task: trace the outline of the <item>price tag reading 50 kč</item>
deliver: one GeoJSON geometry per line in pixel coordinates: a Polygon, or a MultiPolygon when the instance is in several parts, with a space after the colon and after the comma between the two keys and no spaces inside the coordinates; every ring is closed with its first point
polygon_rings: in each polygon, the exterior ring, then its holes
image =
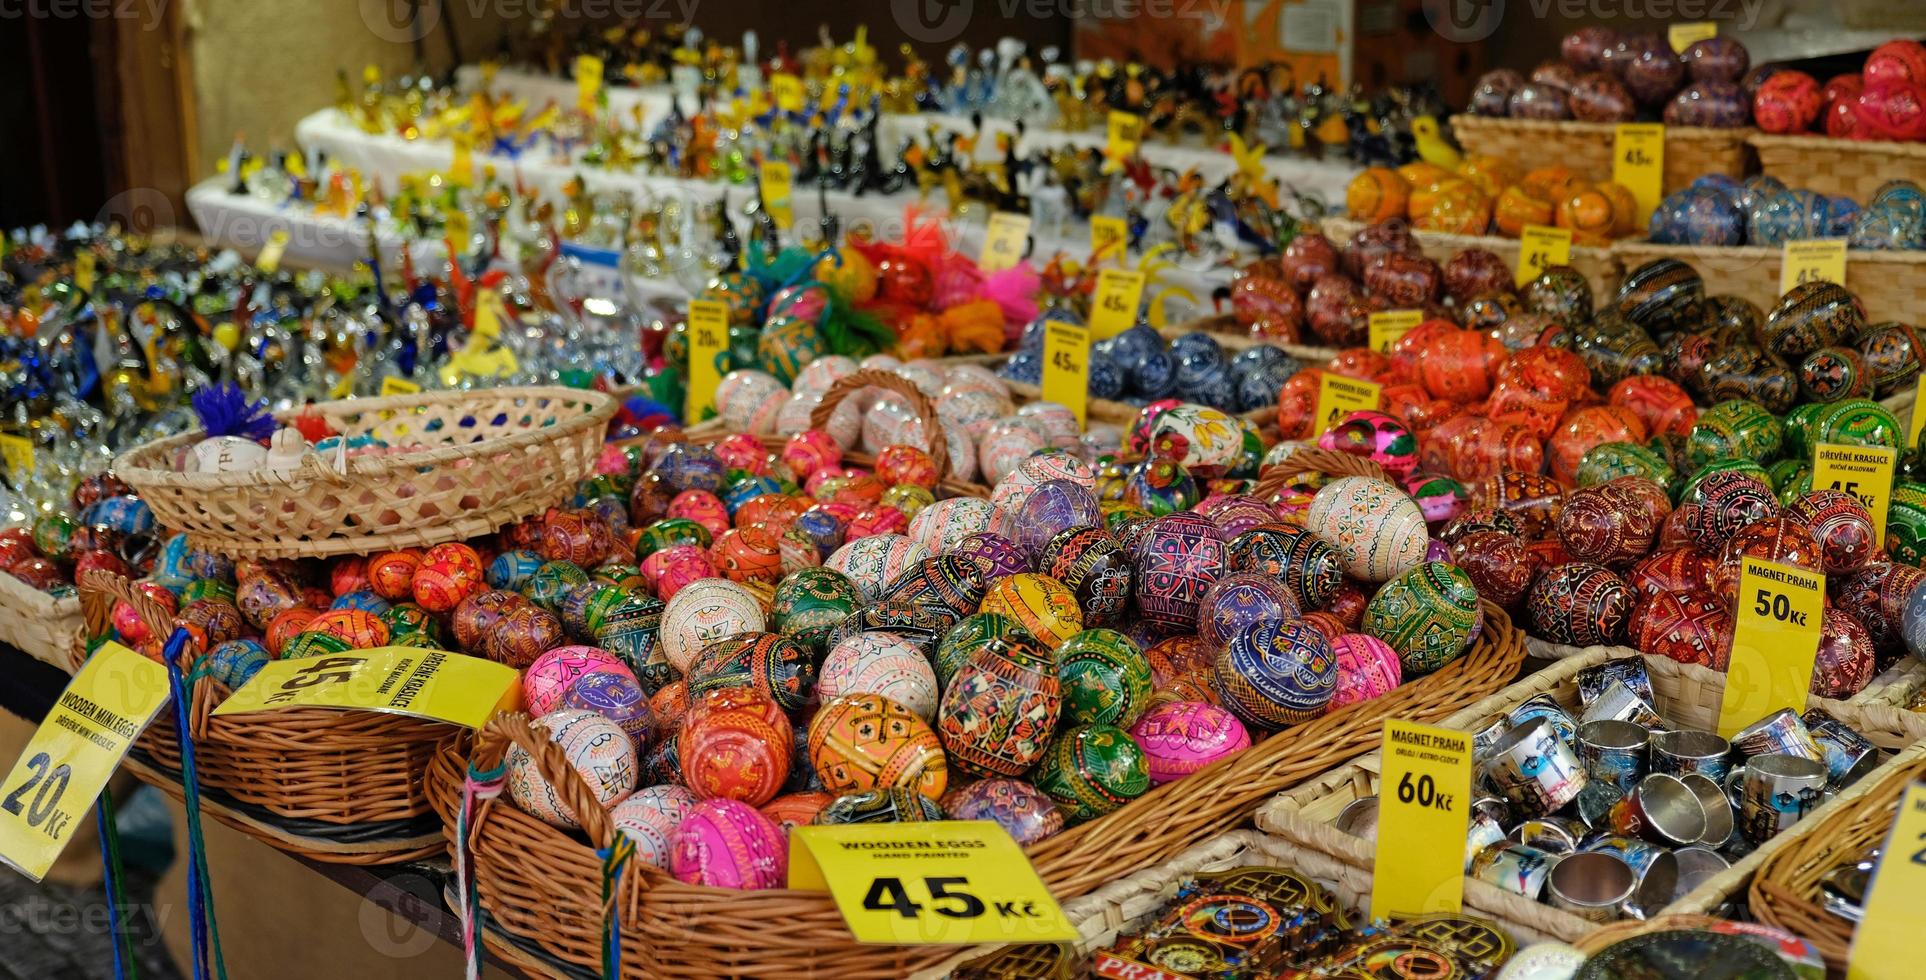
{"type": "Polygon", "coordinates": [[[1719,733],[1728,738],[1755,721],[1786,707],[1801,712],[1806,704],[1819,641],[1825,593],[1824,574],[1746,556],[1738,586],[1737,613],[1719,720],[1719,733]]]}

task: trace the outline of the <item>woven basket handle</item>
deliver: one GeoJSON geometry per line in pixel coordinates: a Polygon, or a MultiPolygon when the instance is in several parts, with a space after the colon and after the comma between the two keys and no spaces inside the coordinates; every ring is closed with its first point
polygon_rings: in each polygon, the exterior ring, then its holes
{"type": "Polygon", "coordinates": [[[91,569],[82,574],[78,584],[78,593],[86,626],[89,636],[100,636],[112,629],[112,611],[117,601],[125,601],[133,608],[140,619],[154,635],[164,637],[171,633],[175,625],[173,617],[159,602],[134,588],[132,582],[120,575],[104,569],[91,569]]]}
{"type": "Polygon", "coordinates": [[[524,712],[498,714],[490,720],[477,738],[472,757],[475,768],[486,770],[500,766],[510,744],[518,745],[531,756],[539,773],[576,817],[592,844],[598,849],[608,847],[616,833],[601,802],[568,760],[560,746],[534,730],[531,718],[524,712]]]}
{"type": "Polygon", "coordinates": [[[1252,494],[1261,500],[1268,498],[1282,489],[1291,480],[1307,474],[1316,473],[1337,476],[1363,476],[1398,485],[1380,465],[1367,458],[1349,453],[1312,447],[1294,450],[1285,462],[1264,469],[1252,494]]]}
{"type": "Polygon", "coordinates": [[[923,423],[923,428],[939,481],[950,477],[950,461],[946,437],[932,402],[908,379],[894,373],[873,369],[862,369],[837,380],[824,395],[820,403],[812,410],[809,421],[812,428],[826,429],[836,409],[845,398],[867,387],[873,386],[883,388],[906,399],[923,423]]]}

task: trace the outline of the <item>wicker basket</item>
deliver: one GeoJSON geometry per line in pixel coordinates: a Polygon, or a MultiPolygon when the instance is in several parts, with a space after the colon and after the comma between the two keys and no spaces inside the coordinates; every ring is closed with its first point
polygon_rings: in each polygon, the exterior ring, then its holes
{"type": "MultiPolygon", "coordinates": [[[[217,717],[211,713],[232,691],[209,676],[193,680],[189,719],[200,786],[216,818],[273,845],[322,862],[373,864],[416,860],[443,852],[444,843],[435,832],[424,781],[427,766],[441,741],[459,739],[459,731],[448,725],[390,714],[302,708],[217,717]]],[[[118,575],[97,570],[86,573],[79,593],[93,635],[105,635],[115,601],[128,601],[159,636],[173,630],[172,616],[118,575]]],[[[135,744],[136,775],[178,797],[181,766],[173,711],[164,711],[135,744]]],[[[84,643],[75,643],[70,664],[76,670],[88,654],[84,643]]],[[[198,656],[191,644],[184,660],[198,656]]]]}
{"type": "Polygon", "coordinates": [[[1899,798],[1910,784],[1926,778],[1926,755],[1916,755],[1902,765],[1889,768],[1869,791],[1829,815],[1815,830],[1768,857],[1757,870],[1748,893],[1751,911],[1760,921],[1789,930],[1815,943],[1831,971],[1844,972],[1855,925],[1824,910],[1819,884],[1822,877],[1837,864],[1864,859],[1881,846],[1892,827],[1899,798]]]}
{"type": "Polygon", "coordinates": [[[1776,135],[1756,132],[1747,139],[1759,159],[1761,173],[1782,179],[1787,185],[1829,195],[1842,195],[1861,201],[1869,201],[1879,187],[1889,181],[1904,180],[1926,183],[1926,143],[1846,140],[1816,135],[1776,135]]]}
{"type": "MultiPolygon", "coordinates": [[[[1756,870],[1771,855],[1812,834],[1826,818],[1872,790],[1886,771],[1908,764],[1926,752],[1917,742],[1926,736],[1926,717],[1875,705],[1863,706],[1814,698],[1814,703],[1861,732],[1883,750],[1899,752],[1876,773],[1865,777],[1791,829],[1780,834],[1664,909],[1665,914],[1704,914],[1741,895],[1756,870]]],[[[1257,812],[1258,827],[1365,868],[1374,860],[1372,845],[1336,829],[1333,823],[1346,804],[1377,791],[1379,756],[1374,753],[1281,795],[1257,812]]],[[[1657,657],[1644,657],[1661,713],[1669,720],[1689,727],[1716,729],[1725,678],[1716,672],[1657,657]]],[[[1440,724],[1459,731],[1479,731],[1530,697],[1546,692],[1570,709],[1579,704],[1574,676],[1581,670],[1613,659],[1609,650],[1600,649],[1565,660],[1452,716],[1440,724]]],[[[1576,941],[1597,929],[1598,925],[1564,911],[1467,878],[1465,905],[1478,913],[1534,925],[1543,936],[1566,942],[1576,941]]]]}
{"type": "Polygon", "coordinates": [[[1338,355],[1340,349],[1322,346],[1287,343],[1253,336],[1239,327],[1233,313],[1218,313],[1162,328],[1159,332],[1169,341],[1193,332],[1209,333],[1224,348],[1237,352],[1259,346],[1275,346],[1308,365],[1320,365],[1338,355]]]}
{"type": "MultiPolygon", "coordinates": [[[[1612,246],[1624,274],[1658,258],[1678,258],[1701,272],[1707,294],[1734,294],[1770,312],[1779,302],[1783,251],[1779,248],[1694,246],[1625,241],[1612,246]]],[[[1869,321],[1907,320],[1926,302],[1926,251],[1884,251],[1854,250],[1847,253],[1847,283],[1864,305],[1869,321]]]]}
{"type": "MultiPolygon", "coordinates": [[[[1909,697],[1926,684],[1926,664],[1909,655],[1902,658],[1886,671],[1876,676],[1860,691],[1840,701],[1854,705],[1902,708],[1909,697]]],[[[1623,646],[1601,646],[1581,647],[1558,644],[1527,634],[1524,641],[1528,655],[1535,661],[1559,661],[1602,653],[1608,657],[1625,658],[1645,655],[1635,648],[1623,646]]],[[[1816,699],[1815,703],[1826,704],[1835,703],[1830,699],[1816,699]]],[[[1716,703],[1712,710],[1716,716],[1716,703]]]]}
{"type": "MultiPolygon", "coordinates": [[[[1453,135],[1467,154],[1493,155],[1504,159],[1562,165],[1591,181],[1609,181],[1613,175],[1613,149],[1617,124],[1519,119],[1461,114],[1450,118],[1453,135]]],[[[1721,174],[1739,179],[1752,171],[1748,137],[1755,131],[1745,128],[1728,129],[1678,126],[1665,126],[1662,193],[1669,193],[1686,187],[1703,174],[1721,174]]]]}
{"type": "MultiPolygon", "coordinates": [[[[1107,817],[1074,828],[1030,848],[1031,859],[1055,895],[1066,899],[1087,893],[1108,881],[1157,864],[1244,821],[1258,801],[1370,748],[1386,718],[1438,719],[1511,681],[1523,659],[1522,642],[1501,608],[1486,604],[1484,630],[1465,657],[1428,677],[1267,738],[1241,754],[1154,790],[1107,817]]],[[[620,890],[625,977],[897,977],[953,955],[950,949],[856,945],[827,893],[774,890],[749,892],[684,885],[651,867],[627,872],[620,890]]],[[[529,816],[503,800],[481,802],[470,823],[475,882],[483,907],[505,931],[533,940],[564,961],[589,966],[600,963],[601,865],[591,844],[529,816]]],[[[452,841],[468,757],[448,744],[430,767],[430,794],[452,841]]],[[[534,741],[522,716],[505,716],[490,724],[476,744],[476,763],[486,769],[498,762],[508,743],[534,741]]],[[[546,751],[535,754],[544,775],[571,800],[589,801],[586,788],[561,759],[546,751]]],[[[598,845],[610,839],[606,815],[597,807],[586,825],[588,841],[598,845]]]]}
{"type": "Polygon", "coordinates": [[[59,597],[37,590],[11,575],[0,573],[0,641],[12,645],[36,659],[65,670],[69,668],[71,650],[82,634],[84,625],[78,597],[74,595],[59,597]]]}
{"type": "MultiPolygon", "coordinates": [[[[1426,256],[1442,265],[1459,252],[1470,249],[1481,249],[1494,253],[1509,267],[1515,267],[1520,247],[1519,239],[1490,235],[1466,235],[1414,230],[1413,235],[1426,256]]],[[[1612,248],[1574,245],[1570,249],[1570,267],[1584,276],[1591,288],[1594,301],[1602,304],[1614,295],[1621,277],[1621,269],[1612,248]]],[[[1338,247],[1366,225],[1349,219],[1327,218],[1322,221],[1324,232],[1338,247]]]]}
{"type": "Polygon", "coordinates": [[[120,456],[112,469],[149,503],[160,526],[187,533],[198,547],[233,557],[319,557],[422,546],[477,537],[538,513],[563,499],[577,480],[589,473],[602,446],[603,431],[617,404],[605,394],[559,387],[505,387],[330,402],[312,406],[335,430],[423,448],[390,455],[365,455],[347,459],[345,473],[312,452],[296,468],[212,474],[175,472],[174,454],[202,439],[198,434],[184,434],[142,445],[120,456]]]}

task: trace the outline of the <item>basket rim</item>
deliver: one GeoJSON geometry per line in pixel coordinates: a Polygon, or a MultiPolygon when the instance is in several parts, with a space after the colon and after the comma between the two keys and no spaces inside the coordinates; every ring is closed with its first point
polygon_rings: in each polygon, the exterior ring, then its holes
{"type": "MultiPolygon", "coordinates": [[[[1475,248],[1492,251],[1498,248],[1522,248],[1520,239],[1499,235],[1470,235],[1421,229],[1414,227],[1409,230],[1416,241],[1422,244],[1429,241],[1437,245],[1463,249],[1475,248]]],[[[1328,228],[1327,238],[1333,235],[1348,236],[1369,226],[1373,223],[1338,215],[1320,218],[1317,225],[1321,234],[1328,228]]],[[[1570,247],[1572,259],[1609,260],[1617,244],[1626,241],[1642,241],[1642,239],[1618,239],[1608,246],[1584,245],[1574,241],[1570,247]]]]}
{"type": "Polygon", "coordinates": [[[1887,155],[1926,158],[1926,143],[1888,140],[1854,140],[1809,133],[1777,134],[1754,130],[1746,141],[1757,148],[1791,149],[1818,152],[1856,152],[1860,155],[1887,155]]]}
{"type": "MultiPolygon", "coordinates": [[[[1574,120],[1548,120],[1524,119],[1506,116],[1489,116],[1465,112],[1452,115],[1448,121],[1453,129],[1458,129],[1465,120],[1470,120],[1472,129],[1483,126],[1531,131],[1613,136],[1621,123],[1574,120]]],[[[1743,142],[1760,131],[1753,127],[1712,127],[1673,125],[1668,124],[1664,127],[1667,143],[1676,138],[1682,139],[1730,142],[1743,142]]]]}

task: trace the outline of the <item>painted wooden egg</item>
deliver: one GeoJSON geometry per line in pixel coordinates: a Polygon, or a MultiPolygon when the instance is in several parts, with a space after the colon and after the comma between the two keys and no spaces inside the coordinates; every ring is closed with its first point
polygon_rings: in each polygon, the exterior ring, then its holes
{"type": "Polygon", "coordinates": [[[1148,790],[1151,784],[1144,751],[1123,728],[1109,724],[1088,724],[1069,728],[1053,741],[1039,763],[1032,782],[1053,800],[1070,825],[1112,813],[1148,790]]]}
{"type": "Polygon", "coordinates": [[[1610,645],[1619,642],[1626,632],[1635,595],[1620,576],[1601,565],[1587,562],[1574,562],[1550,569],[1541,575],[1528,594],[1526,604],[1536,634],[1557,643],[1578,646],[1610,645]]]}
{"type": "Polygon", "coordinates": [[[370,587],[382,598],[393,600],[413,599],[413,578],[421,562],[421,551],[413,549],[383,552],[369,557],[366,564],[366,573],[370,587]]]}
{"type": "Polygon", "coordinates": [[[767,525],[751,525],[746,527],[731,528],[718,537],[710,550],[711,557],[718,570],[733,581],[775,583],[782,575],[779,533],[767,525]]]}
{"type": "Polygon", "coordinates": [[[1475,531],[1459,537],[1450,547],[1450,560],[1465,572],[1479,595],[1503,606],[1512,607],[1523,598],[1538,570],[1524,544],[1516,535],[1500,531],[1475,531]]]}
{"type": "Polygon", "coordinates": [[[1805,524],[1791,518],[1782,516],[1752,523],[1738,530],[1725,541],[1713,574],[1713,590],[1729,602],[1736,602],[1743,559],[1749,557],[1817,572],[1821,571],[1820,547],[1805,524]]]}
{"type": "MultiPolygon", "coordinates": [[[[638,774],[636,753],[628,736],[614,723],[593,712],[564,710],[549,714],[533,723],[536,730],[560,748],[569,765],[578,773],[595,799],[606,806],[626,798],[635,788],[638,774]]],[[[522,810],[552,825],[568,829],[580,828],[578,818],[541,774],[532,756],[518,745],[511,745],[506,754],[507,785],[511,798],[522,810]]]]}
{"type": "Polygon", "coordinates": [[[1777,515],[1779,508],[1776,496],[1767,481],[1749,472],[1734,469],[1711,473],[1684,491],[1679,506],[1668,520],[1667,533],[1671,533],[1674,523],[1687,542],[1709,552],[1716,552],[1732,534],[1745,525],[1777,515]]]}
{"type": "Polygon", "coordinates": [[[1236,420],[1222,410],[1202,405],[1183,403],[1158,414],[1149,422],[1149,453],[1158,458],[1170,460],[1201,476],[1214,476],[1228,470],[1242,449],[1242,431],[1236,420]]]}
{"type": "Polygon", "coordinates": [[[838,796],[876,789],[909,788],[933,799],[940,799],[948,781],[947,764],[940,741],[921,716],[907,707],[877,693],[849,694],[825,703],[810,724],[808,732],[808,757],[826,791],[838,796]]]}
{"type": "Polygon", "coordinates": [[[1216,649],[1194,635],[1181,635],[1164,639],[1145,649],[1145,657],[1151,668],[1154,687],[1161,688],[1177,677],[1200,669],[1208,670],[1214,665],[1216,649]]]}
{"type": "Polygon", "coordinates": [[[229,641],[216,646],[207,654],[206,667],[209,676],[230,689],[238,689],[250,679],[272,659],[266,648],[256,640],[243,638],[229,641]]]}
{"type": "Polygon", "coordinates": [[[1593,487],[1582,488],[1568,495],[1555,525],[1559,539],[1573,558],[1614,567],[1626,566],[1650,552],[1664,518],[1670,514],[1669,504],[1656,485],[1637,477],[1619,478],[1638,481],[1658,495],[1663,512],[1641,504],[1627,485],[1616,481],[1593,487]]]}
{"type": "Polygon", "coordinates": [[[1703,322],[1705,314],[1705,283],[1699,273],[1689,265],[1676,259],[1668,257],[1648,262],[1629,272],[1619,289],[1615,301],[1619,314],[1654,337],[1668,337],[1674,333],[1697,329],[1703,322]]]}
{"type": "Polygon", "coordinates": [[[1074,593],[1059,581],[1046,575],[1026,573],[1002,579],[991,585],[977,611],[1009,616],[1048,648],[1053,649],[1084,627],[1083,615],[1074,593]]]}
{"type": "Polygon", "coordinates": [[[814,657],[809,650],[776,633],[764,632],[744,632],[705,644],[686,673],[691,697],[699,698],[713,691],[746,688],[774,701],[785,712],[799,712],[814,702],[816,677],[814,657]]]}
{"type": "Polygon", "coordinates": [[[1228,550],[1219,528],[1195,513],[1176,513],[1156,518],[1147,528],[1135,554],[1136,601],[1139,612],[1152,626],[1174,632],[1188,632],[1194,630],[1205,594],[1228,568],[1228,550]]]}
{"type": "Polygon", "coordinates": [[[643,787],[611,809],[609,815],[613,828],[631,839],[636,847],[636,858],[658,868],[667,870],[673,849],[672,844],[675,832],[686,817],[699,804],[699,799],[685,787],[673,784],[643,787]]]}
{"type": "Polygon", "coordinates": [[[579,678],[596,671],[616,671],[632,677],[629,668],[613,655],[596,647],[584,646],[564,646],[544,652],[523,672],[522,683],[525,703],[529,712],[537,716],[546,715],[559,705],[568,688],[579,678]]]}
{"type": "Polygon", "coordinates": [[[539,554],[531,550],[514,549],[502,552],[491,561],[484,572],[484,580],[489,588],[513,591],[519,591],[544,562],[539,554]]]}
{"type": "Polygon", "coordinates": [[[768,623],[776,632],[810,650],[820,653],[826,648],[828,636],[841,621],[856,610],[863,602],[860,591],[845,575],[828,569],[811,567],[790,572],[777,583],[768,623]]]}
{"type": "Polygon", "coordinates": [[[1544,475],[1513,470],[1502,470],[1478,485],[1472,494],[1471,507],[1482,510],[1503,510],[1517,525],[1520,533],[1529,540],[1541,538],[1553,532],[1557,515],[1563,504],[1563,488],[1554,480],[1544,475]]]}
{"type": "Polygon", "coordinates": [[[660,643],[669,662],[680,672],[687,673],[698,654],[708,643],[744,632],[760,632],[766,628],[766,619],[760,603],[750,591],[737,583],[714,578],[700,580],[681,589],[669,601],[662,617],[660,643]]]}
{"type": "MultiPolygon", "coordinates": [[[[706,490],[690,489],[676,495],[670,502],[666,513],[668,518],[693,521],[707,530],[712,539],[731,527],[731,518],[728,508],[718,496],[706,490]]],[[[651,539],[651,545],[658,547],[659,537],[651,539]]]]}
{"type": "Polygon", "coordinates": [[[908,789],[886,789],[858,792],[837,797],[818,814],[815,822],[820,825],[833,825],[867,823],[901,823],[939,821],[945,819],[945,814],[937,800],[908,789]]]}
{"type": "Polygon", "coordinates": [[[981,776],[1020,776],[1040,759],[1055,729],[1061,710],[1061,686],[1050,650],[1036,643],[995,639],[982,643],[948,681],[940,703],[937,729],[952,766],[965,773],[981,776]]]}
{"type": "MultiPolygon", "coordinates": [[[[387,624],[377,616],[364,610],[349,608],[326,611],[308,623],[307,630],[329,634],[347,642],[354,649],[369,649],[384,645],[390,636],[387,624]]],[[[187,617],[185,608],[181,614],[182,618],[187,617]]]]}
{"type": "Polygon", "coordinates": [[[979,465],[983,474],[992,485],[1000,483],[1014,471],[1021,461],[1047,445],[1047,438],[1039,429],[1010,420],[1005,420],[991,425],[986,431],[977,448],[979,465]]]}
{"type": "Polygon", "coordinates": [[[1376,462],[1394,477],[1401,477],[1411,472],[1417,465],[1418,451],[1417,440],[1403,422],[1385,413],[1376,411],[1350,412],[1318,437],[1318,447],[1360,456],[1376,462]]]}
{"type": "Polygon", "coordinates": [[[1151,785],[1160,785],[1183,777],[1249,747],[1252,742],[1248,730],[1230,711],[1211,703],[1195,701],[1173,701],[1150,708],[1131,726],[1130,733],[1143,752],[1146,771],[1151,785]]]}
{"type": "Polygon", "coordinates": [[[1750,459],[1756,461],[1770,460],[1778,455],[1785,436],[1785,429],[1781,421],[1755,402],[1735,399],[1722,402],[1700,414],[1688,437],[1686,455],[1689,464],[1694,468],[1719,459],[1750,459]]]}
{"type": "Polygon", "coordinates": [[[1324,711],[1335,692],[1337,665],[1325,635],[1302,621],[1261,623],[1237,635],[1217,653],[1212,672],[1213,686],[1222,704],[1249,725],[1272,731],[1309,719],[1324,711]]]}
{"type": "Polygon", "coordinates": [[[930,553],[930,548],[904,535],[884,534],[849,541],[836,550],[824,563],[824,567],[844,574],[870,603],[881,597],[884,585],[899,576],[901,572],[930,553]]]}
{"type": "Polygon", "coordinates": [[[910,445],[896,444],[885,447],[877,453],[874,465],[877,477],[887,484],[907,484],[932,489],[936,488],[938,475],[936,465],[927,451],[910,445]]]}
{"type": "MultiPolygon", "coordinates": [[[[597,517],[582,511],[551,510],[543,519],[543,533],[539,552],[550,561],[568,561],[584,567],[591,567],[606,559],[614,546],[613,534],[606,522],[597,517]]],[[[429,557],[424,554],[424,566],[429,557]]]]}
{"type": "Polygon", "coordinates": [[[1423,561],[1427,537],[1424,518],[1416,503],[1393,484],[1365,477],[1344,477],[1319,490],[1313,499],[1306,525],[1334,550],[1344,574],[1367,581],[1382,582],[1423,561]]]}
{"type": "Polygon", "coordinates": [[[949,790],[941,802],[942,807],[953,820],[988,820],[997,823],[1021,845],[1027,846],[1053,835],[1062,829],[1065,822],[1063,814],[1051,798],[1031,784],[1020,780],[998,778],[980,780],[949,790]]]}
{"type": "Polygon", "coordinates": [[[1252,528],[1277,522],[1277,515],[1274,509],[1255,497],[1243,494],[1219,494],[1206,499],[1197,506],[1196,511],[1218,526],[1227,542],[1252,528]]]}
{"type": "Polygon", "coordinates": [[[1097,499],[1088,487],[1070,480],[1056,479],[1047,481],[1032,490],[1013,513],[1014,519],[1014,543],[1034,559],[1054,537],[1071,528],[1096,525],[1102,521],[1097,499]]]}
{"type": "Polygon", "coordinates": [[[622,671],[598,671],[584,675],[569,686],[563,695],[561,706],[566,709],[592,711],[616,723],[635,743],[639,752],[646,750],[656,736],[656,720],[641,685],[625,667],[622,671]]]}
{"type": "Polygon", "coordinates": [[[1675,592],[1690,589],[1710,589],[1714,561],[1707,555],[1693,546],[1681,546],[1658,551],[1634,564],[1625,574],[1626,582],[1634,591],[1636,599],[1641,600],[1662,592],[1675,592]]]}
{"type": "Polygon", "coordinates": [[[781,829],[753,806],[733,799],[704,799],[694,805],[674,831],[670,864],[671,873],[682,882],[710,887],[749,890],[782,888],[785,884],[788,862],[787,838],[781,829]]]}
{"type": "Polygon", "coordinates": [[[780,453],[780,459],[795,479],[802,480],[821,470],[842,463],[843,449],[827,432],[819,429],[809,429],[790,436],[780,453]]]}
{"type": "Polygon", "coordinates": [[[1094,468],[1080,457],[1060,450],[1039,452],[1020,461],[1009,475],[995,484],[990,501],[999,510],[1014,513],[1019,510],[1025,497],[1037,487],[1054,480],[1067,480],[1086,489],[1095,490],[1097,473],[1094,468]]]}
{"type": "Polygon", "coordinates": [[[1824,407],[1814,420],[1814,437],[1817,442],[1900,449],[1906,436],[1895,415],[1885,405],[1862,398],[1848,398],[1824,407]]]}
{"type": "Polygon", "coordinates": [[[464,544],[452,543],[434,546],[424,553],[411,583],[414,600],[424,608],[435,613],[451,612],[464,598],[484,588],[483,569],[479,557],[473,549],[464,544]]]}
{"type": "Polygon", "coordinates": [[[1402,683],[1403,673],[1401,662],[1396,650],[1379,638],[1362,633],[1346,633],[1329,641],[1339,667],[1336,688],[1328,710],[1336,710],[1346,705],[1373,699],[1389,692],[1402,683]]]}
{"type": "Polygon", "coordinates": [[[1575,473],[1575,482],[1580,487],[1595,486],[1621,476],[1638,476],[1651,480],[1670,492],[1679,486],[1679,477],[1666,458],[1647,446],[1630,443],[1605,443],[1588,450],[1580,460],[1575,473]]]}
{"type": "Polygon", "coordinates": [[[277,615],[265,628],[263,638],[265,647],[277,658],[281,656],[285,645],[297,635],[305,630],[314,618],[319,615],[319,611],[303,606],[296,606],[277,615]]]}
{"type": "Polygon", "coordinates": [[[931,554],[948,553],[968,535],[990,530],[995,509],[988,500],[969,497],[958,497],[939,501],[921,512],[911,521],[907,536],[931,554]]]}
{"type": "Polygon", "coordinates": [[[884,591],[883,600],[934,607],[948,613],[954,619],[976,611],[987,591],[986,581],[979,564],[967,558],[949,553],[922,558],[891,582],[884,591]]]}
{"type": "Polygon", "coordinates": [[[1123,634],[1114,630],[1098,628],[1083,631],[1071,636],[1056,652],[1065,721],[1074,724],[1109,724],[1127,726],[1142,712],[1152,689],[1151,668],[1140,647],[1123,634]]]}
{"type": "Polygon", "coordinates": [[[829,793],[820,790],[792,792],[779,796],[757,809],[786,835],[795,828],[813,824],[821,813],[834,799],[829,793]]]}
{"type": "Polygon", "coordinates": [[[1232,539],[1227,550],[1231,569],[1238,572],[1260,572],[1278,579],[1293,588],[1302,609],[1323,608],[1342,580],[1343,573],[1335,550],[1307,529],[1290,524],[1272,523],[1253,528],[1232,539]]]}
{"type": "Polygon", "coordinates": [[[558,608],[561,601],[573,587],[588,584],[588,575],[578,566],[568,561],[551,561],[543,564],[524,584],[521,594],[532,602],[551,612],[558,608]]]}
{"type": "Polygon", "coordinates": [[[677,747],[685,784],[702,799],[721,797],[759,805],[777,796],[788,776],[794,745],[794,728],[775,702],[745,688],[716,691],[693,702],[681,721],[677,747]]]}
{"type": "Polygon", "coordinates": [[[1298,618],[1302,611],[1295,592],[1276,578],[1260,572],[1235,572],[1218,579],[1205,594],[1201,601],[1196,634],[1206,643],[1214,647],[1222,645],[1247,628],[1265,620],[1289,620],[1298,618]]]}
{"type": "Polygon", "coordinates": [[[1632,616],[1628,638],[1639,651],[1684,663],[1724,670],[1728,664],[1733,623],[1732,616],[1723,602],[1706,589],[1693,587],[1654,593],[1639,601],[1632,616]]]}
{"type": "Polygon", "coordinates": [[[916,646],[889,632],[875,631],[848,637],[835,645],[821,663],[816,691],[824,703],[848,696],[866,694],[880,695],[902,706],[927,722],[935,720],[938,703],[938,679],[929,659],[916,646]]]}
{"type": "Polygon", "coordinates": [[[889,632],[910,643],[927,656],[932,655],[941,640],[959,620],[946,612],[935,608],[885,600],[862,607],[845,619],[831,634],[828,642],[832,649],[849,637],[872,631],[889,632]]]}
{"type": "Polygon", "coordinates": [[[949,553],[972,559],[982,570],[987,581],[1032,570],[1029,558],[1009,539],[999,534],[986,531],[965,536],[949,553]]]}
{"type": "Polygon", "coordinates": [[[1761,337],[1766,346],[1795,363],[1813,350],[1828,346],[1853,343],[1866,325],[1865,312],[1858,298],[1840,284],[1816,280],[1798,285],[1784,295],[1767,317],[1761,337]]]}
{"type": "Polygon", "coordinates": [[[457,645],[462,649],[471,651],[479,649],[484,635],[509,609],[530,604],[520,594],[503,590],[486,590],[464,600],[449,617],[448,621],[457,645]]]}
{"type": "Polygon", "coordinates": [[[1468,646],[1481,619],[1478,596],[1469,576],[1456,566],[1442,562],[1427,562],[1397,576],[1382,586],[1366,607],[1362,632],[1385,641],[1397,652],[1404,675],[1417,676],[1435,671],[1458,658],[1468,646]]]}
{"type": "Polygon", "coordinates": [[[1125,503],[1140,508],[1153,515],[1162,516],[1189,509],[1197,504],[1202,497],[1195,479],[1182,465],[1169,459],[1157,457],[1148,459],[1131,468],[1126,479],[1122,498],[1125,503]]]}
{"type": "Polygon", "coordinates": [[[1120,543],[1107,531],[1095,525],[1067,529],[1050,540],[1038,554],[1037,568],[1041,573],[1057,580],[1072,591],[1088,625],[1103,625],[1118,622],[1127,611],[1131,600],[1133,571],[1132,564],[1120,543]]]}
{"type": "Polygon", "coordinates": [[[558,619],[546,610],[525,602],[508,608],[486,628],[479,645],[481,653],[490,659],[518,669],[525,669],[542,653],[565,643],[566,634],[558,619]]]}
{"type": "Polygon", "coordinates": [[[665,601],[672,599],[685,587],[702,580],[722,577],[707,549],[692,545],[675,545],[650,554],[641,564],[640,571],[651,585],[656,596],[665,601]]]}
{"type": "Polygon", "coordinates": [[[1015,619],[999,612],[974,613],[962,619],[942,637],[932,659],[939,685],[946,688],[954,674],[975,655],[979,649],[994,642],[1021,643],[1037,649],[1027,652],[1026,656],[1044,657],[1049,655],[1049,651],[1042,649],[1035,638],[1015,619]]]}
{"type": "Polygon", "coordinates": [[[1827,609],[1822,618],[1821,638],[1809,687],[1811,695],[1828,698],[1845,699],[1858,693],[1870,682],[1876,670],[1875,648],[1869,632],[1852,614],[1842,609],[1827,609]]]}

